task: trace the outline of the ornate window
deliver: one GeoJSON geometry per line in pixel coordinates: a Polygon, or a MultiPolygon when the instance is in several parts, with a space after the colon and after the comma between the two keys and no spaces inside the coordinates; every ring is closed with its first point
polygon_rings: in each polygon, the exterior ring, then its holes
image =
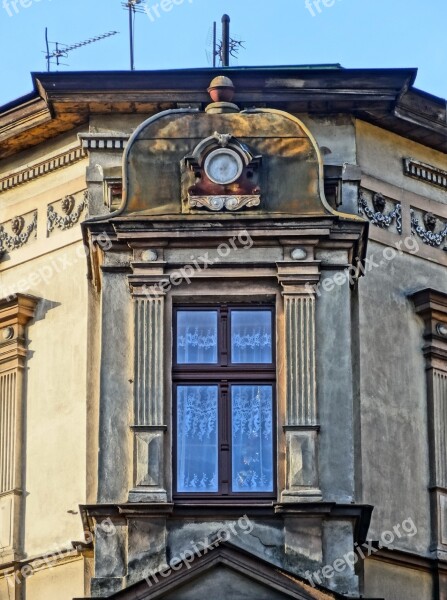
{"type": "Polygon", "coordinates": [[[216,307],[179,307],[174,310],[174,365],[173,372],[175,413],[174,418],[175,426],[174,475],[176,497],[254,497],[272,497],[275,493],[275,376],[274,309],[269,306],[223,306],[216,307]]]}

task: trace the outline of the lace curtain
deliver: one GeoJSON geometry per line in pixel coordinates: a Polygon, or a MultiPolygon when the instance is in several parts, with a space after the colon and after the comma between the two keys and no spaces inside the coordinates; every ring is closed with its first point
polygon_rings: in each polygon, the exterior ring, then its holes
{"type": "Polygon", "coordinates": [[[272,362],[272,334],[271,311],[232,311],[231,320],[231,330],[232,362],[236,364],[254,364],[256,363],[267,364],[272,362]]]}
{"type": "Polygon", "coordinates": [[[233,491],[238,492],[250,491],[265,492],[273,492],[273,417],[272,386],[232,386],[232,466],[233,491]]]}
{"type": "MultiPolygon", "coordinates": [[[[233,310],[231,314],[231,355],[233,364],[271,364],[273,359],[271,311],[233,310]]],[[[203,311],[179,311],[177,317],[177,363],[182,364],[216,364],[218,360],[218,311],[203,311]]]]}
{"type": "Polygon", "coordinates": [[[217,347],[218,343],[217,326],[217,311],[180,311],[177,317],[177,361],[181,364],[217,364],[217,347]]]}
{"type": "Polygon", "coordinates": [[[218,412],[218,386],[178,386],[177,391],[177,481],[178,492],[218,492],[217,472],[218,464],[217,456],[218,448],[217,422],[218,412]]]}

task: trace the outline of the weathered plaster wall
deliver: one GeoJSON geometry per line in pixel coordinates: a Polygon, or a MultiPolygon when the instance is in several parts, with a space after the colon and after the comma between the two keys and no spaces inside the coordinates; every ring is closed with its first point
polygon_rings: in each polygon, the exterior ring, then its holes
{"type": "Polygon", "coordinates": [[[67,546],[71,540],[82,538],[82,527],[77,505],[85,501],[85,466],[86,420],[85,400],[86,384],[86,297],[87,293],[86,268],[82,245],[77,243],[16,267],[1,274],[1,286],[12,290],[23,280],[29,281],[30,276],[52,266],[46,282],[42,280],[29,288],[28,293],[41,298],[37,306],[35,319],[29,324],[29,352],[27,365],[25,403],[25,482],[26,498],[25,521],[25,547],[27,554],[32,556],[46,551],[54,544],[67,546]],[[58,265],[62,270],[58,273],[52,265],[58,265]],[[64,262],[68,268],[62,269],[64,262]],[[66,511],[76,511],[72,515],[66,511]]]}
{"type": "Polygon", "coordinates": [[[420,570],[414,570],[385,563],[373,560],[367,560],[365,564],[366,583],[365,592],[365,596],[373,598],[385,598],[386,600],[421,599],[431,600],[433,597],[433,587],[431,575],[420,570]]]}
{"type": "MultiPolygon", "coordinates": [[[[34,320],[30,322],[28,330],[29,341],[24,394],[24,509],[21,527],[24,557],[36,558],[69,548],[73,552],[72,541],[85,539],[78,506],[86,502],[86,414],[87,266],[79,223],[63,232],[56,228],[47,236],[47,205],[74,193],[79,202],[85,186],[85,170],[87,162],[85,158],[0,194],[0,223],[37,209],[37,232],[23,248],[7,253],[0,263],[0,296],[4,298],[16,291],[33,295],[39,299],[34,320]]],[[[84,593],[84,558],[78,557],[73,561],[42,568],[26,580],[26,599],[33,600],[54,597],[69,600],[84,593]]],[[[0,163],[0,177],[23,169],[79,146],[77,130],[0,163]]],[[[80,220],[86,217],[87,209],[83,209],[80,220]]]]}
{"type": "Polygon", "coordinates": [[[352,357],[351,338],[351,309],[350,290],[347,280],[343,286],[333,286],[332,291],[326,291],[323,287],[326,281],[334,277],[336,271],[323,269],[321,284],[317,292],[316,315],[317,361],[317,387],[321,426],[319,467],[321,475],[321,484],[324,500],[348,503],[354,499],[354,451],[353,418],[352,357]]]}
{"type": "Polygon", "coordinates": [[[307,126],[315,138],[322,152],[324,164],[329,165],[356,164],[356,141],[354,121],[350,115],[333,115],[325,118],[309,115],[299,114],[298,116],[307,126]]]}
{"type": "MultiPolygon", "coordinates": [[[[447,291],[447,280],[444,268],[410,255],[398,256],[394,259],[372,270],[361,280],[359,285],[361,416],[362,452],[363,501],[375,505],[371,533],[372,539],[378,539],[381,533],[411,517],[419,531],[417,536],[399,541],[396,546],[426,554],[429,546],[429,481],[425,368],[422,350],[422,326],[407,295],[427,287],[447,291]]],[[[369,257],[374,256],[378,263],[385,247],[371,241],[369,249],[369,257]]]]}
{"type": "Polygon", "coordinates": [[[408,203],[432,201],[427,207],[441,215],[447,196],[441,188],[404,176],[403,158],[408,157],[445,169],[447,164],[445,155],[358,120],[356,126],[358,161],[364,175],[368,177],[368,185],[388,185],[391,192],[403,202],[404,230],[401,237],[370,225],[370,235],[376,239],[379,234],[381,243],[370,240],[368,258],[374,260],[365,277],[360,280],[358,293],[360,413],[358,445],[360,466],[357,483],[362,489],[362,501],[375,505],[370,536],[378,540],[382,532],[390,529],[411,517],[419,531],[413,538],[403,537],[395,543],[397,547],[424,554],[428,554],[430,525],[429,516],[429,476],[427,426],[427,399],[424,358],[422,352],[422,323],[415,315],[414,308],[408,297],[412,292],[429,287],[445,292],[447,288],[445,269],[440,263],[445,259],[441,248],[429,251],[421,239],[410,235],[408,203]],[[405,243],[406,237],[408,246],[415,254],[401,253],[391,260],[384,253],[397,242],[405,243]],[[405,193],[416,194],[409,202],[405,193]]]}
{"type": "Polygon", "coordinates": [[[131,424],[133,411],[133,386],[134,372],[133,353],[134,349],[133,336],[133,305],[126,276],[118,274],[106,273],[103,278],[102,287],[101,318],[101,363],[99,419],[100,417],[99,441],[98,502],[126,502],[133,477],[131,424]]]}
{"type": "Polygon", "coordinates": [[[361,121],[357,119],[356,124],[357,162],[362,168],[363,173],[414,193],[447,205],[447,196],[444,189],[406,176],[403,169],[403,158],[412,158],[444,170],[447,170],[447,160],[446,155],[380,128],[361,121]]]}
{"type": "Polygon", "coordinates": [[[70,600],[84,596],[84,562],[82,558],[75,561],[58,566],[48,570],[37,571],[33,576],[27,579],[26,586],[26,596],[27,600],[70,600]]]}

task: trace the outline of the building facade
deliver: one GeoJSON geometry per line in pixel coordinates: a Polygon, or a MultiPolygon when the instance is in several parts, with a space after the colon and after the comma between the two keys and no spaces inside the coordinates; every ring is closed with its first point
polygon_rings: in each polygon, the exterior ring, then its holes
{"type": "Polygon", "coordinates": [[[413,69],[353,70],[323,64],[315,67],[257,68],[118,73],[34,73],[34,92],[0,109],[0,323],[0,598],[19,600],[110,598],[123,599],[201,599],[213,594],[238,598],[447,599],[447,102],[415,89],[413,69]]]}

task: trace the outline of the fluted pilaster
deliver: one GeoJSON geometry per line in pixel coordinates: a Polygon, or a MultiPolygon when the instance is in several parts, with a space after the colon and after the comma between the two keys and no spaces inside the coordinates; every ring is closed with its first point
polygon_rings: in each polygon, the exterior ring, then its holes
{"type": "Polygon", "coordinates": [[[134,487],[129,494],[129,502],[167,502],[164,462],[166,437],[164,387],[165,366],[164,347],[165,309],[165,294],[157,288],[157,293],[151,293],[144,276],[135,276],[131,277],[131,287],[134,300],[135,360],[134,409],[134,420],[131,427],[134,435],[134,487]]]}
{"type": "Polygon", "coordinates": [[[321,500],[322,496],[319,487],[318,458],[318,420],[316,366],[316,342],[315,329],[316,301],[312,286],[306,287],[306,283],[318,281],[319,277],[316,264],[311,262],[297,264],[289,263],[278,264],[278,276],[283,288],[285,323],[284,332],[285,350],[286,392],[286,408],[284,427],[286,442],[286,485],[281,495],[282,502],[304,502],[321,500]]]}
{"type": "Polygon", "coordinates": [[[316,385],[315,348],[315,299],[309,295],[301,296],[292,296],[284,294],[286,326],[287,388],[287,425],[317,425],[316,385]]]}
{"type": "Polygon", "coordinates": [[[434,476],[433,485],[447,489],[447,373],[434,369],[431,375],[432,379],[432,402],[433,424],[435,434],[433,439],[434,451],[434,476]]]}
{"type": "Polygon", "coordinates": [[[135,299],[135,336],[136,340],[135,389],[135,425],[144,426],[160,426],[164,424],[163,405],[164,384],[163,377],[164,343],[163,339],[164,305],[165,300],[163,296],[154,298],[144,299],[139,298],[135,299]]]}
{"type": "Polygon", "coordinates": [[[0,302],[0,545],[2,552],[2,562],[8,563],[21,557],[22,500],[24,491],[22,482],[23,462],[23,419],[24,409],[23,384],[27,350],[26,343],[27,323],[34,315],[37,299],[23,295],[18,295],[12,299],[0,302]]]}

